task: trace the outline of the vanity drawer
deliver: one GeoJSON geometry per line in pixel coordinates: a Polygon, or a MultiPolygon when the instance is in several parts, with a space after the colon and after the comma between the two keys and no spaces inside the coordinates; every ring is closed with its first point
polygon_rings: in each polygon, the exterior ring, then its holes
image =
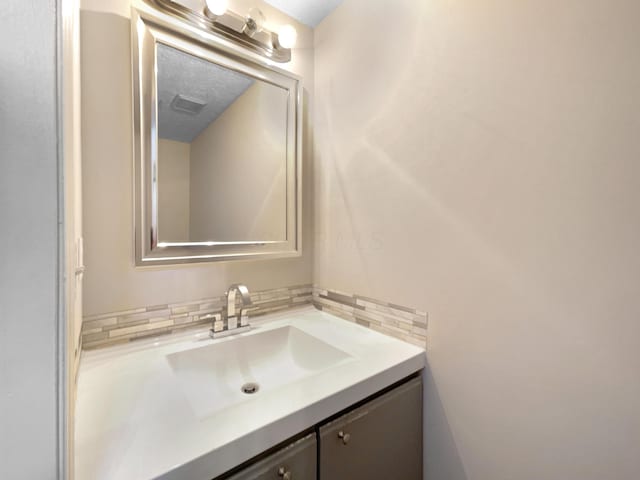
{"type": "Polygon", "coordinates": [[[273,453],[255,463],[230,477],[226,480],[316,480],[317,462],[317,445],[315,432],[280,450],[273,453]]]}
{"type": "Polygon", "coordinates": [[[417,378],[355,409],[319,428],[320,456],[320,480],[422,480],[422,381],[417,378]]]}

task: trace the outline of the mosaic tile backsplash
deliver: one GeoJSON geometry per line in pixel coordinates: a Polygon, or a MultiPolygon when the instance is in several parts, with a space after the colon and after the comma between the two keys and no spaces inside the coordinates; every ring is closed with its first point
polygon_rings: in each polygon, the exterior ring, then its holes
{"type": "Polygon", "coordinates": [[[331,290],[324,289],[314,286],[313,291],[313,303],[317,308],[349,321],[354,322],[377,331],[397,338],[426,349],[427,321],[427,314],[412,308],[402,306],[356,294],[352,294],[331,290]]]}
{"type": "MultiPolygon", "coordinates": [[[[204,317],[221,312],[226,298],[222,296],[194,301],[170,304],[156,305],[135,309],[84,317],[82,329],[82,347],[87,350],[130,342],[134,340],[168,334],[192,328],[200,328],[211,323],[211,319],[204,317]]],[[[251,292],[252,306],[248,311],[249,318],[312,303],[312,285],[299,285],[290,287],[255,292],[251,292]]]]}
{"type": "MultiPolygon", "coordinates": [[[[299,285],[290,287],[254,292],[250,293],[253,304],[247,311],[250,318],[312,303],[317,308],[347,320],[400,339],[426,349],[427,314],[418,310],[382,301],[359,295],[330,290],[310,285],[299,285]]],[[[89,350],[172,333],[194,328],[201,328],[211,323],[210,314],[221,313],[225,300],[224,295],[195,301],[158,305],[85,317],[82,326],[81,344],[83,349],[89,350]]]]}

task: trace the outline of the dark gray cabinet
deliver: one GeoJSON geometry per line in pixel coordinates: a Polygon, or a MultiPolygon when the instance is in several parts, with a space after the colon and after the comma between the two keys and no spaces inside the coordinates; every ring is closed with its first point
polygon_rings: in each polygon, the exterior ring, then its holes
{"type": "Polygon", "coordinates": [[[320,480],[422,480],[422,385],[420,378],[416,378],[319,428],[319,463],[320,480]]]}
{"type": "Polygon", "coordinates": [[[316,425],[315,432],[273,453],[263,456],[249,466],[230,476],[218,477],[227,480],[422,480],[422,414],[422,383],[420,377],[416,377],[391,390],[347,412],[333,420],[316,425]]]}
{"type": "Polygon", "coordinates": [[[317,448],[316,435],[312,434],[264,458],[229,478],[228,480],[316,480],[317,464],[317,448]]]}

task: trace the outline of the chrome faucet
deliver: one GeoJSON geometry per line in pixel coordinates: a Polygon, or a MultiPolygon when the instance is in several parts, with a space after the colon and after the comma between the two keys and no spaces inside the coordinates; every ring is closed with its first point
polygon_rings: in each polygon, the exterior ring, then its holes
{"type": "Polygon", "coordinates": [[[213,324],[209,334],[213,338],[218,338],[247,331],[251,328],[248,322],[248,316],[244,311],[244,307],[252,305],[248,288],[244,285],[240,284],[234,284],[230,286],[225,294],[226,300],[226,306],[223,308],[221,316],[215,315],[213,319],[213,324]],[[236,308],[236,294],[240,294],[241,305],[239,309],[236,308]]]}
{"type": "Polygon", "coordinates": [[[231,329],[238,327],[238,323],[243,326],[243,321],[247,321],[246,315],[243,319],[243,308],[252,304],[248,288],[244,285],[240,284],[232,284],[226,293],[227,301],[227,308],[226,308],[228,328],[231,329]],[[236,312],[236,293],[240,293],[241,305],[237,313],[236,312]]]}

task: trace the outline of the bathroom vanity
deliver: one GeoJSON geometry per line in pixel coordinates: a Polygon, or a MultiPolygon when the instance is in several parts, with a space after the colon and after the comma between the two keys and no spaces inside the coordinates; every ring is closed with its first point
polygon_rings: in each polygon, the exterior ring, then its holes
{"type": "Polygon", "coordinates": [[[76,478],[107,479],[238,479],[271,478],[297,479],[422,478],[422,387],[419,373],[426,363],[424,350],[310,307],[264,316],[250,332],[215,340],[205,330],[148,340],[84,353],[78,383],[76,446],[76,478]]]}

